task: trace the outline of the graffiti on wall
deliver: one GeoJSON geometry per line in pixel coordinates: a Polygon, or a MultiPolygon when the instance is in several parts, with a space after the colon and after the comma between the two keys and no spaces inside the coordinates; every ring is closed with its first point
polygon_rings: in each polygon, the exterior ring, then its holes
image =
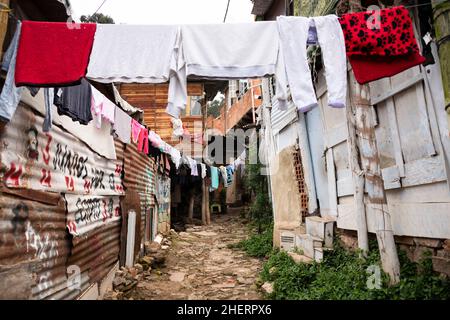
{"type": "Polygon", "coordinates": [[[103,225],[120,219],[120,200],[118,196],[95,196],[73,195],[66,194],[65,197],[67,205],[67,227],[70,233],[75,236],[81,235],[103,225]]]}
{"type": "Polygon", "coordinates": [[[157,192],[158,210],[160,214],[167,212],[170,210],[170,178],[168,178],[162,175],[158,175],[157,180],[157,192]]]}
{"type": "Polygon", "coordinates": [[[8,187],[91,195],[120,195],[124,193],[121,177],[122,165],[119,161],[112,161],[100,156],[89,149],[86,145],[56,126],[53,126],[52,131],[48,133],[42,132],[43,117],[37,115],[27,107],[19,107],[10,123],[6,126],[5,133],[0,141],[1,149],[1,168],[0,172],[3,176],[3,180],[8,187]]]}
{"type": "MultiPolygon", "coordinates": [[[[64,223],[59,222],[64,218],[64,212],[62,208],[18,199],[9,195],[3,194],[0,200],[0,228],[2,231],[0,234],[0,265],[19,265],[23,263],[31,263],[33,266],[33,283],[31,283],[31,294],[27,298],[33,297],[44,298],[54,292],[57,277],[64,277],[57,270],[63,262],[66,254],[65,247],[66,241],[64,237],[65,232],[64,227],[64,223]]],[[[8,293],[2,292],[3,296],[7,297],[8,293]]]]}
{"type": "Polygon", "coordinates": [[[34,229],[28,220],[25,234],[26,238],[27,252],[31,250],[35,251],[35,258],[43,262],[42,269],[47,271],[40,273],[37,275],[35,292],[38,292],[39,299],[45,297],[45,291],[53,287],[52,273],[52,269],[55,265],[55,260],[59,255],[58,248],[58,244],[56,240],[50,239],[50,235],[48,232],[41,235],[34,229]]]}

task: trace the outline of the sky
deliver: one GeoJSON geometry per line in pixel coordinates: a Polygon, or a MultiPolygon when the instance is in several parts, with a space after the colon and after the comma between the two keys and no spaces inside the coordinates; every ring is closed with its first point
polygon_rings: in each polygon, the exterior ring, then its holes
{"type": "MultiPolygon", "coordinates": [[[[111,16],[114,20],[116,24],[120,23],[133,24],[193,24],[216,23],[222,23],[225,13],[228,0],[107,0],[98,12],[111,16]]],[[[230,0],[226,22],[233,23],[254,21],[254,16],[251,14],[252,4],[251,0],[230,0]]],[[[93,14],[104,0],[69,0],[72,6],[73,16],[75,21],[79,21],[80,15],[86,15],[93,14]]]]}

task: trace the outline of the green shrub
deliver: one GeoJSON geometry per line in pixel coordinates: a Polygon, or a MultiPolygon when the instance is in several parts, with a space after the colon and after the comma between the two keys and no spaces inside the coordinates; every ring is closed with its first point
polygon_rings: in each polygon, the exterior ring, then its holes
{"type": "Polygon", "coordinates": [[[327,253],[322,263],[298,264],[285,252],[275,251],[265,264],[261,273],[261,280],[274,283],[274,292],[267,297],[272,299],[307,300],[357,300],[380,299],[450,299],[450,282],[440,277],[433,272],[430,257],[425,257],[419,265],[408,261],[404,253],[400,252],[401,268],[401,280],[398,285],[388,287],[388,276],[381,271],[382,284],[380,289],[368,289],[367,282],[370,275],[367,271],[369,266],[374,265],[381,266],[377,248],[372,248],[369,255],[366,259],[360,259],[358,252],[350,252],[337,245],[334,251],[327,253]]]}
{"type": "Polygon", "coordinates": [[[245,251],[249,256],[262,258],[269,256],[272,250],[273,246],[273,225],[271,224],[265,227],[262,233],[256,233],[252,235],[247,239],[240,242],[236,245],[236,247],[245,251]]]}

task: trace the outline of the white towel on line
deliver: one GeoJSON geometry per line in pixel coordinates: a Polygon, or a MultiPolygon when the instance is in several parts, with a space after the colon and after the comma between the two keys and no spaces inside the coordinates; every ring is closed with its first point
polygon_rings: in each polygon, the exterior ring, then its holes
{"type": "Polygon", "coordinates": [[[176,26],[144,25],[128,25],[98,24],[96,31],[92,50],[88,67],[87,78],[104,83],[118,82],[131,83],[163,83],[169,81],[172,71],[176,66],[177,52],[176,45],[178,41],[180,27],[176,26]]]}
{"type": "Polygon", "coordinates": [[[284,57],[280,50],[280,43],[277,22],[256,22],[249,23],[186,25],[181,26],[181,41],[177,63],[176,81],[171,82],[169,88],[169,102],[166,111],[175,118],[179,117],[180,110],[185,108],[187,98],[186,89],[187,77],[194,78],[219,80],[257,78],[277,74],[277,98],[282,102],[287,100],[287,79],[283,61],[284,57]]]}

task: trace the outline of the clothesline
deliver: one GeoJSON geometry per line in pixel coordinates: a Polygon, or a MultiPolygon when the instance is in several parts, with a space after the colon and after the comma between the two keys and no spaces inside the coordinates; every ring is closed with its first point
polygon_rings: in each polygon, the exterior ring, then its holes
{"type": "MultiPolygon", "coordinates": [[[[339,18],[334,15],[310,17],[279,16],[277,20],[254,23],[231,24],[150,26],[126,25],[80,24],[80,28],[68,28],[67,23],[56,23],[27,21],[19,22],[13,42],[5,55],[5,60],[10,61],[7,77],[0,99],[0,115],[8,121],[17,107],[21,86],[44,87],[64,87],[68,96],[77,90],[83,93],[83,99],[73,100],[85,101],[86,95],[76,86],[86,78],[103,83],[123,82],[146,83],[163,83],[169,81],[169,97],[166,111],[176,119],[187,102],[187,78],[192,76],[202,79],[235,79],[276,76],[278,108],[283,110],[287,103],[289,86],[292,99],[300,112],[306,112],[317,106],[317,99],[307,59],[306,46],[311,26],[315,27],[318,42],[322,50],[328,93],[328,106],[335,108],[345,108],[347,93],[347,57],[350,62],[356,79],[360,83],[365,83],[394,75],[423,62],[413,30],[412,20],[407,9],[401,6],[381,10],[380,30],[372,30],[368,25],[368,13],[364,12],[346,14],[339,18]],[[8,101],[10,97],[15,97],[15,102],[8,101]]],[[[181,159],[181,153],[135,121],[120,128],[119,123],[112,119],[108,101],[102,101],[95,109],[96,115],[108,119],[119,130],[131,130],[131,136],[141,152],[148,153],[148,140],[155,139],[157,148],[170,155],[178,169],[181,159]]],[[[85,106],[72,105],[63,101],[59,110],[81,123],[90,122],[87,102],[85,106]]]]}

